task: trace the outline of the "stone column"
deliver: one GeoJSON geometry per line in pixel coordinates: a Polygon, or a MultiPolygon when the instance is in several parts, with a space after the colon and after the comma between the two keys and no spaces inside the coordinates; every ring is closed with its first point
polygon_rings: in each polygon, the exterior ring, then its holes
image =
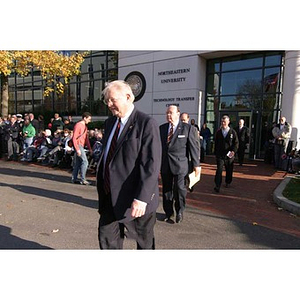
{"type": "Polygon", "coordinates": [[[293,127],[291,140],[297,141],[297,149],[300,149],[300,94],[300,51],[285,51],[285,65],[283,81],[283,87],[282,110],[282,116],[285,116],[287,120],[293,127]]]}

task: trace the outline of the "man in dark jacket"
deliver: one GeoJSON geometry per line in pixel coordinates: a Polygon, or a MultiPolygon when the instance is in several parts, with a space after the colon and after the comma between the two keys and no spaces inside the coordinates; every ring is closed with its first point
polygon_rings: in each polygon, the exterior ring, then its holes
{"type": "Polygon", "coordinates": [[[245,150],[247,149],[247,145],[249,144],[249,129],[245,126],[244,125],[244,119],[240,119],[239,122],[239,126],[235,128],[236,134],[237,132],[239,142],[238,155],[238,161],[240,166],[242,166],[244,159],[245,150]]]}
{"type": "Polygon", "coordinates": [[[234,157],[238,149],[239,145],[238,137],[236,131],[229,126],[230,120],[229,116],[223,115],[221,122],[221,126],[216,133],[215,140],[215,151],[217,166],[215,177],[215,186],[214,191],[219,192],[221,187],[223,166],[225,166],[226,175],[225,182],[227,188],[232,181],[233,173],[234,157]]]}
{"type": "Polygon", "coordinates": [[[99,211],[100,215],[99,226],[99,241],[101,249],[122,249],[125,229],[127,229],[126,235],[136,240],[138,249],[154,249],[154,227],[156,219],[156,212],[159,202],[159,190],[158,181],[161,158],[161,151],[158,126],[155,120],[144,113],[137,110],[133,104],[134,96],[130,86],[124,81],[117,80],[107,84],[103,92],[104,100],[113,116],[107,119],[104,126],[103,150],[99,160],[97,171],[97,187],[99,198],[99,211]]]}
{"type": "Polygon", "coordinates": [[[163,189],[163,206],[166,216],[165,221],[170,222],[174,213],[173,204],[175,200],[176,222],[179,223],[183,220],[183,212],[185,208],[185,203],[187,191],[185,184],[185,179],[189,169],[189,158],[190,158],[192,169],[198,175],[200,171],[200,161],[199,163],[200,151],[199,138],[194,127],[189,124],[180,121],[180,112],[177,106],[172,105],[167,108],[166,115],[167,123],[160,125],[160,134],[162,149],[162,158],[161,173],[163,189]]]}
{"type": "Polygon", "coordinates": [[[8,160],[13,160],[17,161],[20,150],[20,146],[21,128],[18,122],[17,123],[17,119],[16,115],[12,115],[11,119],[10,120],[10,124],[8,124],[6,129],[7,131],[7,136],[6,134],[8,149],[8,160]]]}

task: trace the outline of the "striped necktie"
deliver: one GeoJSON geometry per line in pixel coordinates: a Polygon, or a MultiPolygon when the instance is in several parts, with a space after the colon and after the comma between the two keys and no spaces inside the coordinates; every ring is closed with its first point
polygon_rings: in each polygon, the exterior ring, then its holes
{"type": "Polygon", "coordinates": [[[112,158],[114,154],[116,146],[121,124],[121,120],[119,117],[116,129],[112,138],[110,146],[106,159],[104,173],[104,190],[106,194],[109,194],[110,192],[110,182],[109,165],[112,158]]]}
{"type": "Polygon", "coordinates": [[[173,136],[173,132],[174,128],[173,129],[174,125],[172,123],[170,129],[170,130],[168,134],[167,140],[167,144],[169,144],[173,136]]]}

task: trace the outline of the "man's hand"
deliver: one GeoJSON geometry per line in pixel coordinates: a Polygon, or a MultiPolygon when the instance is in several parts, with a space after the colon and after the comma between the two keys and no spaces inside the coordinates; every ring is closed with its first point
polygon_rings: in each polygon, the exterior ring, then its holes
{"type": "Polygon", "coordinates": [[[81,153],[80,149],[76,151],[77,155],[80,156],[81,156],[81,153]]]}
{"type": "Polygon", "coordinates": [[[201,169],[200,167],[194,167],[195,175],[195,177],[199,176],[201,169]]]}
{"type": "Polygon", "coordinates": [[[139,217],[143,216],[145,214],[147,203],[143,202],[144,201],[140,201],[136,199],[132,202],[131,209],[131,216],[136,218],[139,217]]]}

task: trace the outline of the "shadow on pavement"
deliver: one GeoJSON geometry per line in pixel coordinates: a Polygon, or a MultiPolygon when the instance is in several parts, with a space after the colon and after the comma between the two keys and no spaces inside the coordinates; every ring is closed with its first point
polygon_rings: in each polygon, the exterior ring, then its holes
{"type": "Polygon", "coordinates": [[[45,246],[42,245],[35,242],[26,240],[18,237],[11,234],[11,228],[1,225],[0,226],[0,249],[16,249],[20,250],[25,249],[52,249],[52,248],[45,246]]]}
{"type": "Polygon", "coordinates": [[[0,173],[5,174],[3,175],[8,175],[22,177],[30,177],[42,179],[53,180],[61,182],[70,182],[71,180],[71,175],[67,176],[65,176],[54,174],[50,174],[42,172],[33,171],[27,170],[18,169],[0,168],[0,173]]]}
{"type": "Polygon", "coordinates": [[[34,187],[30,186],[11,184],[0,183],[0,186],[9,187],[26,194],[30,194],[40,196],[38,197],[43,197],[60,201],[63,201],[80,205],[88,207],[97,209],[98,207],[98,201],[90,199],[85,198],[68,193],[61,192],[57,191],[34,187]]]}
{"type": "MultiPolygon", "coordinates": [[[[246,236],[252,244],[256,245],[260,245],[264,248],[273,249],[300,249],[300,238],[292,235],[288,234],[262,226],[236,220],[222,216],[211,213],[205,213],[198,210],[189,210],[189,213],[205,217],[221,219],[227,220],[233,224],[237,228],[238,228],[240,233],[246,236]]],[[[229,249],[240,249],[236,247],[233,247],[229,249]]]]}

